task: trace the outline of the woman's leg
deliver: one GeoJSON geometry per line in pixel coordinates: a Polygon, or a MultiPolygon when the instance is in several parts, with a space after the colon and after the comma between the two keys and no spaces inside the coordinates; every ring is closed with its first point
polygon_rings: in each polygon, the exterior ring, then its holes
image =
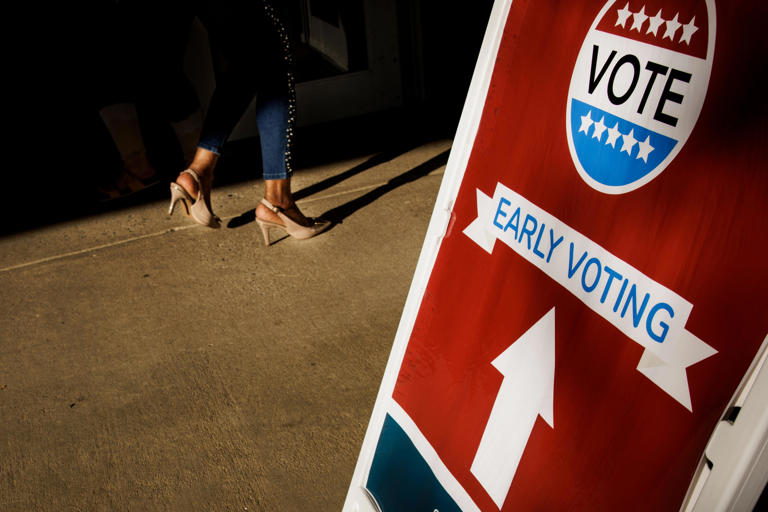
{"type": "MultiPolygon", "coordinates": [[[[256,87],[253,78],[229,71],[224,71],[217,74],[217,84],[210,101],[208,111],[204,121],[194,157],[188,167],[196,172],[200,177],[204,188],[203,194],[210,209],[210,194],[213,181],[214,170],[222,149],[230,134],[255,95],[256,87]]],[[[181,186],[192,196],[196,197],[198,189],[196,183],[192,177],[185,173],[180,173],[176,181],[181,186]]]]}
{"type": "MultiPolygon", "coordinates": [[[[225,142],[255,95],[257,99],[256,114],[261,144],[265,185],[265,198],[274,205],[279,207],[294,221],[305,226],[313,226],[313,221],[305,217],[298,209],[291,193],[292,153],[295,119],[295,90],[290,49],[286,30],[268,4],[264,2],[263,9],[250,16],[240,15],[232,9],[208,9],[201,18],[208,31],[215,60],[217,84],[208,109],[196,155],[190,167],[199,174],[203,183],[205,197],[208,203],[215,164],[225,142]],[[240,26],[247,19],[247,26],[240,26]]],[[[197,194],[196,185],[189,175],[181,174],[176,181],[192,195],[197,194]]],[[[257,217],[282,224],[280,218],[272,211],[260,204],[257,208],[257,217]]]]}
{"type": "MultiPolygon", "coordinates": [[[[274,205],[284,209],[291,218],[302,225],[310,225],[311,221],[305,218],[296,207],[291,191],[293,129],[295,117],[294,113],[295,107],[291,97],[284,94],[275,94],[271,95],[266,91],[260,91],[260,98],[257,102],[257,119],[260,137],[262,153],[263,175],[265,182],[265,199],[274,205]]],[[[257,207],[257,217],[274,222],[280,222],[276,215],[262,204],[257,207]]]]}
{"type": "MultiPolygon", "coordinates": [[[[294,221],[305,226],[312,226],[314,221],[305,217],[296,206],[291,190],[291,177],[293,173],[293,146],[296,115],[295,86],[293,71],[293,58],[288,35],[286,29],[269,3],[264,1],[265,21],[262,44],[269,52],[262,61],[267,80],[262,80],[257,94],[257,119],[262,151],[263,175],[265,182],[265,199],[273,205],[280,207],[294,221]]],[[[263,204],[258,204],[256,212],[257,217],[271,222],[282,223],[278,216],[263,204]]]]}

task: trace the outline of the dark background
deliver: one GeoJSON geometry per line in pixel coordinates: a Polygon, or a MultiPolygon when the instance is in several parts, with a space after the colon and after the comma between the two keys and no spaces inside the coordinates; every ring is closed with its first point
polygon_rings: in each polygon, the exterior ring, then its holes
{"type": "MultiPolygon", "coordinates": [[[[148,155],[161,178],[160,184],[127,197],[107,202],[98,201],[95,184],[119,172],[122,162],[94,104],[93,95],[111,58],[102,41],[111,36],[109,18],[111,2],[103,0],[42,9],[40,13],[27,13],[17,18],[24,28],[11,53],[13,68],[18,70],[20,89],[9,108],[19,111],[18,120],[14,120],[16,149],[22,163],[8,166],[5,173],[8,190],[2,203],[0,233],[5,234],[161,199],[167,196],[167,185],[183,167],[177,143],[168,125],[153,117],[152,111],[138,110],[148,155]]],[[[490,0],[461,4],[428,0],[393,0],[387,3],[396,13],[402,100],[399,105],[319,124],[299,126],[296,138],[295,167],[300,174],[301,168],[363,154],[404,151],[426,141],[454,136],[492,5],[490,0]]],[[[257,138],[228,142],[217,168],[215,186],[259,177],[260,160],[257,138]]],[[[286,2],[296,58],[298,82],[307,81],[334,72],[300,42],[300,27],[286,2]]],[[[350,45],[350,71],[366,67],[365,51],[350,45]]],[[[314,14],[325,19],[322,11],[343,4],[345,0],[329,0],[313,3],[314,14]]],[[[353,39],[366,28],[350,22],[353,39]]]]}

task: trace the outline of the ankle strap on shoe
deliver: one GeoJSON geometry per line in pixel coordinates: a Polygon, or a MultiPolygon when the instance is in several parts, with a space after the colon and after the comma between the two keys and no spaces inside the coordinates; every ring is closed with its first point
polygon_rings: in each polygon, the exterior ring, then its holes
{"type": "Polygon", "coordinates": [[[264,198],[261,200],[261,204],[262,204],[272,211],[272,212],[276,214],[284,211],[283,209],[279,207],[274,205],[264,198]]]}
{"type": "Polygon", "coordinates": [[[190,175],[195,180],[199,187],[201,184],[201,179],[200,175],[194,170],[192,169],[187,169],[183,171],[182,172],[183,175],[185,173],[190,175]]]}

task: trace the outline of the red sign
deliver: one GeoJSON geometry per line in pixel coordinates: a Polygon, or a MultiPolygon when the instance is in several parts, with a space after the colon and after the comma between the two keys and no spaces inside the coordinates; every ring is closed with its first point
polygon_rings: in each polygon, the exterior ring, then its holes
{"type": "MultiPolygon", "coordinates": [[[[678,510],[711,434],[768,332],[768,214],[768,163],[764,58],[766,6],[762,2],[666,1],[515,2],[511,5],[471,154],[456,197],[451,222],[437,255],[390,395],[434,451],[440,462],[480,510],[633,509],[678,510]]],[[[368,490],[381,502],[383,490],[368,490]]]]}

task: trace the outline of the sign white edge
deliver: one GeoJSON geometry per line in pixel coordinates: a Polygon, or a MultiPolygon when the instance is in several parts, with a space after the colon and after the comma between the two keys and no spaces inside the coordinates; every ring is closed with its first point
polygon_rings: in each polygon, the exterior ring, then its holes
{"type": "Polygon", "coordinates": [[[366,510],[376,510],[364,490],[380,433],[392,401],[391,397],[411,334],[441,243],[450,223],[453,208],[477,134],[497,56],[510,8],[513,0],[496,0],[493,5],[449,157],[414,275],[382,380],[342,511],[348,512],[362,512],[366,510]]]}
{"type": "Polygon", "coordinates": [[[768,335],[761,346],[744,376],[729,405],[722,414],[722,419],[714,429],[690,484],[686,497],[680,510],[686,512],[752,510],[766,485],[768,477],[768,335]],[[733,421],[728,418],[733,407],[737,407],[741,410],[733,421]]]}

